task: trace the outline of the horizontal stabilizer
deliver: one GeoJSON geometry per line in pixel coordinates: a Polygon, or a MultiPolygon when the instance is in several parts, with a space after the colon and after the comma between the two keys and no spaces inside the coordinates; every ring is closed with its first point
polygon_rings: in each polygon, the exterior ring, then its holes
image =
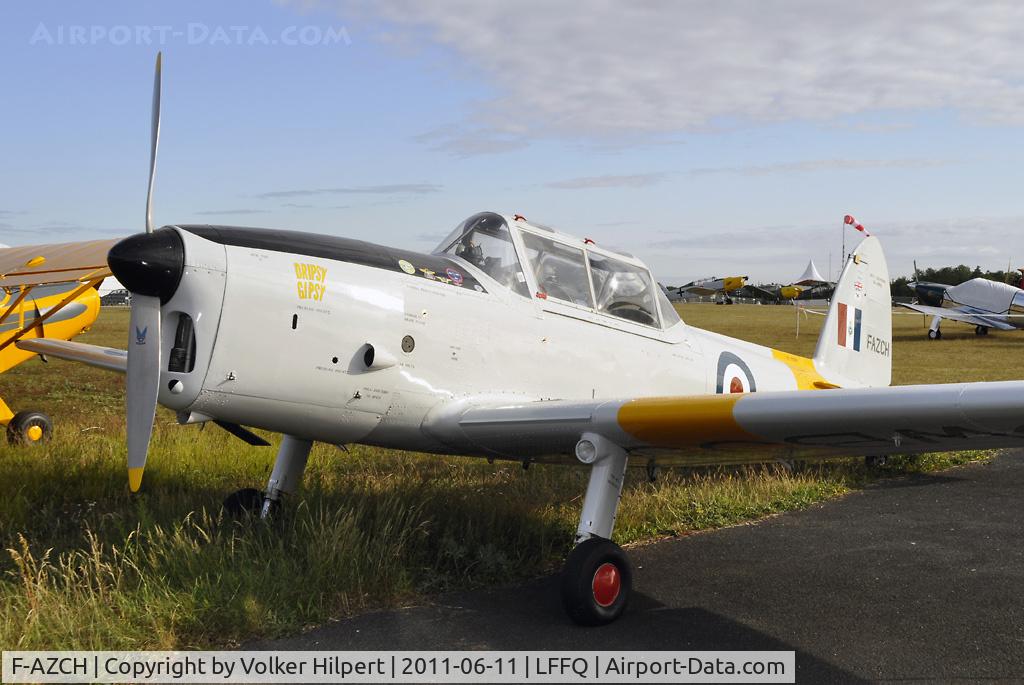
{"type": "Polygon", "coordinates": [[[111,371],[125,373],[127,368],[127,352],[123,350],[71,341],[43,338],[19,340],[15,345],[20,349],[57,358],[78,362],[111,371]]]}

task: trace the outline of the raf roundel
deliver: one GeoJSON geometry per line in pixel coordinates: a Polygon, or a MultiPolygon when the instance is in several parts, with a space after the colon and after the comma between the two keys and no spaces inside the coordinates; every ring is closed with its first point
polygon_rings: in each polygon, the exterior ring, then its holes
{"type": "Polygon", "coordinates": [[[452,268],[447,268],[446,273],[447,277],[456,285],[462,285],[463,281],[463,277],[460,272],[452,268]]]}
{"type": "Polygon", "coordinates": [[[756,383],[749,367],[739,356],[730,352],[721,352],[717,367],[717,373],[716,392],[721,394],[756,392],[756,383]]]}

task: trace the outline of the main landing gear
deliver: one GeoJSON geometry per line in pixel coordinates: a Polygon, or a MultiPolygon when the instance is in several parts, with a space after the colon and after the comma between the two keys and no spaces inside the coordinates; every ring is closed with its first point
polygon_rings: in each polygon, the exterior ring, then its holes
{"type": "Polygon", "coordinates": [[[933,319],[928,331],[928,338],[931,340],[939,340],[942,336],[940,328],[941,318],[942,317],[936,316],[933,319]]]}
{"type": "Polygon", "coordinates": [[[258,515],[262,518],[268,518],[279,505],[281,496],[295,491],[302,477],[312,445],[311,441],[300,439],[286,434],[282,439],[275,461],[274,466],[265,491],[260,491],[254,488],[244,488],[229,495],[223,502],[224,511],[233,517],[245,514],[258,515]]]}
{"type": "Polygon", "coordinates": [[[8,442],[14,445],[35,445],[47,441],[52,437],[53,423],[50,417],[44,413],[36,411],[21,411],[14,415],[7,424],[6,430],[8,442]]]}
{"type": "Polygon", "coordinates": [[[988,327],[979,325],[975,329],[975,334],[979,336],[986,336],[989,330],[988,327]]]}
{"type": "Polygon", "coordinates": [[[609,539],[612,534],[629,455],[621,447],[596,434],[584,433],[576,447],[576,456],[582,463],[591,465],[591,473],[576,538],[577,545],[570,554],[563,569],[561,583],[563,606],[572,620],[583,625],[603,625],[615,620],[625,610],[632,589],[632,570],[625,552],[609,539]]]}

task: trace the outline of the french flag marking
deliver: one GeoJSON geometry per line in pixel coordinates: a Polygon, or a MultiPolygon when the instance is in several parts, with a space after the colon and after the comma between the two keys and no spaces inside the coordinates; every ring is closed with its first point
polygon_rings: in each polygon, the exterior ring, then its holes
{"type": "Polygon", "coordinates": [[[849,307],[844,303],[838,303],[838,320],[837,343],[840,347],[851,348],[855,351],[860,351],[861,343],[862,317],[862,310],[859,308],[849,307]]]}

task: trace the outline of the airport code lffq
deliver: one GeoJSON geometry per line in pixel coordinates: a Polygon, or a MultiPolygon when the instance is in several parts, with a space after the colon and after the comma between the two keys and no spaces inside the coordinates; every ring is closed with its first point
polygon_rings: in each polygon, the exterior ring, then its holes
{"type": "Polygon", "coordinates": [[[462,683],[746,683],[795,683],[795,653],[791,651],[618,651],[614,652],[536,651],[166,651],[4,651],[2,657],[2,674],[4,683],[86,683],[90,682],[131,683],[410,683],[433,682],[462,683]]]}

